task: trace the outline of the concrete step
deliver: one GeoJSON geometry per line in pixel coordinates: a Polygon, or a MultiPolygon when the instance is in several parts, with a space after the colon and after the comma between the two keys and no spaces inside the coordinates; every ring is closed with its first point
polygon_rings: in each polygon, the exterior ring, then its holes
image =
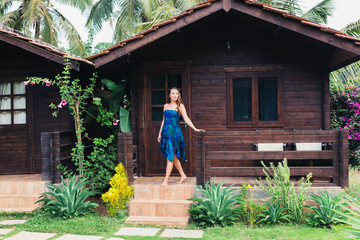
{"type": "Polygon", "coordinates": [[[126,221],[126,223],[139,224],[140,224],[161,225],[171,227],[186,227],[188,223],[189,219],[189,217],[168,217],[148,216],[129,216],[126,221]]]}
{"type": "Polygon", "coordinates": [[[130,216],[145,216],[168,217],[188,217],[188,210],[192,202],[185,200],[170,200],[148,199],[135,199],[130,202],[130,216]]]}
{"type": "Polygon", "coordinates": [[[169,185],[166,187],[162,187],[158,185],[157,185],[136,184],[135,186],[134,184],[135,190],[135,198],[138,199],[155,199],[172,200],[176,200],[181,199],[185,200],[194,196],[194,186],[192,185],[179,185],[181,184],[173,185],[169,185]]]}
{"type": "Polygon", "coordinates": [[[3,209],[10,208],[28,209],[32,208],[34,210],[40,205],[34,203],[39,200],[39,197],[0,197],[0,211],[6,211],[3,209]]]}
{"type": "Polygon", "coordinates": [[[42,181],[24,181],[18,180],[20,181],[0,181],[0,196],[2,195],[17,194],[40,194],[40,193],[45,191],[45,186],[46,182],[42,181]]]}
{"type": "Polygon", "coordinates": [[[8,213],[13,212],[31,212],[35,210],[37,208],[0,208],[0,212],[10,212],[8,213]]]}

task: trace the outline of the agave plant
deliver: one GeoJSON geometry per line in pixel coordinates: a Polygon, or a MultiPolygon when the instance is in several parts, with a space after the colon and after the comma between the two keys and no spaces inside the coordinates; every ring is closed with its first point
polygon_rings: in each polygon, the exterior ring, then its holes
{"type": "Polygon", "coordinates": [[[231,188],[233,185],[223,188],[224,181],[216,185],[214,180],[206,184],[204,189],[199,186],[195,186],[202,193],[204,198],[196,197],[191,198],[187,200],[195,201],[196,203],[191,206],[189,210],[191,220],[193,220],[197,225],[201,227],[214,226],[224,226],[233,225],[235,221],[239,219],[238,211],[238,207],[235,207],[235,205],[239,204],[238,197],[232,193],[236,190],[231,188]]]}
{"type": "MultiPolygon", "coordinates": [[[[335,228],[346,233],[351,237],[355,239],[356,239],[360,238],[360,195],[359,195],[354,192],[349,190],[348,193],[344,193],[340,196],[341,202],[340,204],[345,211],[333,210],[341,216],[346,218],[344,219],[336,218],[338,221],[349,225],[345,226],[336,226],[335,228]]],[[[360,191],[360,187],[359,187],[355,190],[358,192],[360,191]]]]}
{"type": "Polygon", "coordinates": [[[71,178],[65,181],[62,177],[61,180],[61,185],[60,187],[56,185],[48,183],[47,187],[50,191],[42,193],[40,194],[45,197],[35,203],[43,202],[45,203],[44,208],[45,211],[57,216],[61,217],[65,219],[86,214],[92,212],[93,208],[98,207],[98,204],[90,201],[84,202],[87,198],[94,195],[98,193],[97,191],[90,191],[84,186],[88,183],[83,180],[79,180],[76,176],[72,176],[71,178]]]}
{"type": "Polygon", "coordinates": [[[311,214],[307,220],[308,224],[315,227],[326,227],[330,228],[331,226],[336,225],[340,223],[337,219],[344,219],[337,211],[341,211],[342,207],[337,203],[341,200],[339,195],[334,195],[333,193],[329,193],[326,191],[322,192],[321,190],[319,195],[314,194],[310,196],[310,200],[311,199],[317,203],[318,207],[312,206],[308,206],[315,212],[311,214]]]}
{"type": "Polygon", "coordinates": [[[262,217],[259,221],[259,223],[272,224],[277,224],[283,222],[290,222],[290,216],[286,213],[286,209],[281,207],[281,205],[280,201],[273,200],[269,200],[264,203],[265,207],[260,215],[262,217]]]}

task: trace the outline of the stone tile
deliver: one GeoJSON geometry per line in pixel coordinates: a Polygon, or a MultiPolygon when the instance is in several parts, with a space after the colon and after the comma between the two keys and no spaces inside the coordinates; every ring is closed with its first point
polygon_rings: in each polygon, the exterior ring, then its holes
{"type": "Polygon", "coordinates": [[[19,224],[23,224],[28,220],[4,220],[0,222],[0,225],[14,225],[19,224]]]}
{"type": "Polygon", "coordinates": [[[6,239],[9,240],[42,240],[46,240],[56,235],[57,234],[47,233],[42,233],[28,232],[23,231],[6,239]]]}
{"type": "Polygon", "coordinates": [[[4,235],[12,231],[14,229],[10,228],[12,229],[4,229],[0,228],[0,235],[4,235]]]}
{"type": "Polygon", "coordinates": [[[103,238],[104,237],[98,236],[82,235],[67,234],[59,238],[56,238],[56,240],[99,240],[103,238]]]}
{"type": "Polygon", "coordinates": [[[128,227],[124,227],[119,230],[119,231],[114,234],[116,235],[133,236],[155,236],[160,229],[158,228],[140,228],[128,227]]]}
{"type": "Polygon", "coordinates": [[[162,237],[175,237],[192,238],[202,238],[203,234],[203,231],[201,230],[187,230],[169,229],[165,229],[163,233],[159,236],[162,237]]]}

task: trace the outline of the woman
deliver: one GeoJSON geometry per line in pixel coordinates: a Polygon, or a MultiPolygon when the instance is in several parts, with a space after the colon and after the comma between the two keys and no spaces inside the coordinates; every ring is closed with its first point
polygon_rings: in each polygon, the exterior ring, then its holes
{"type": "Polygon", "coordinates": [[[187,115],[185,107],[182,101],[180,93],[177,88],[172,88],[170,91],[169,97],[171,101],[170,103],[164,105],[164,115],[158,137],[158,141],[160,144],[160,149],[163,155],[167,158],[166,175],[163,182],[161,186],[168,186],[168,181],[174,164],[180,174],[180,180],[176,183],[181,184],[187,177],[183,170],[179,159],[185,160],[185,146],[184,139],[178,124],[180,114],[186,123],[193,129],[197,132],[204,132],[205,130],[201,129],[197,129],[193,124],[187,115]]]}

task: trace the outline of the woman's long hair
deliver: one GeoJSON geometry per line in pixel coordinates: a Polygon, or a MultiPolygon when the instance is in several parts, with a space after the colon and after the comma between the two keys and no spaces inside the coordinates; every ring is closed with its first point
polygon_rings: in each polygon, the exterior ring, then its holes
{"type": "Polygon", "coordinates": [[[177,106],[176,111],[178,111],[179,114],[181,114],[180,110],[180,106],[183,102],[181,96],[181,94],[178,88],[174,87],[172,87],[169,92],[170,103],[171,101],[170,94],[172,89],[173,90],[177,90],[179,95],[178,94],[178,99],[176,101],[177,106]]]}

